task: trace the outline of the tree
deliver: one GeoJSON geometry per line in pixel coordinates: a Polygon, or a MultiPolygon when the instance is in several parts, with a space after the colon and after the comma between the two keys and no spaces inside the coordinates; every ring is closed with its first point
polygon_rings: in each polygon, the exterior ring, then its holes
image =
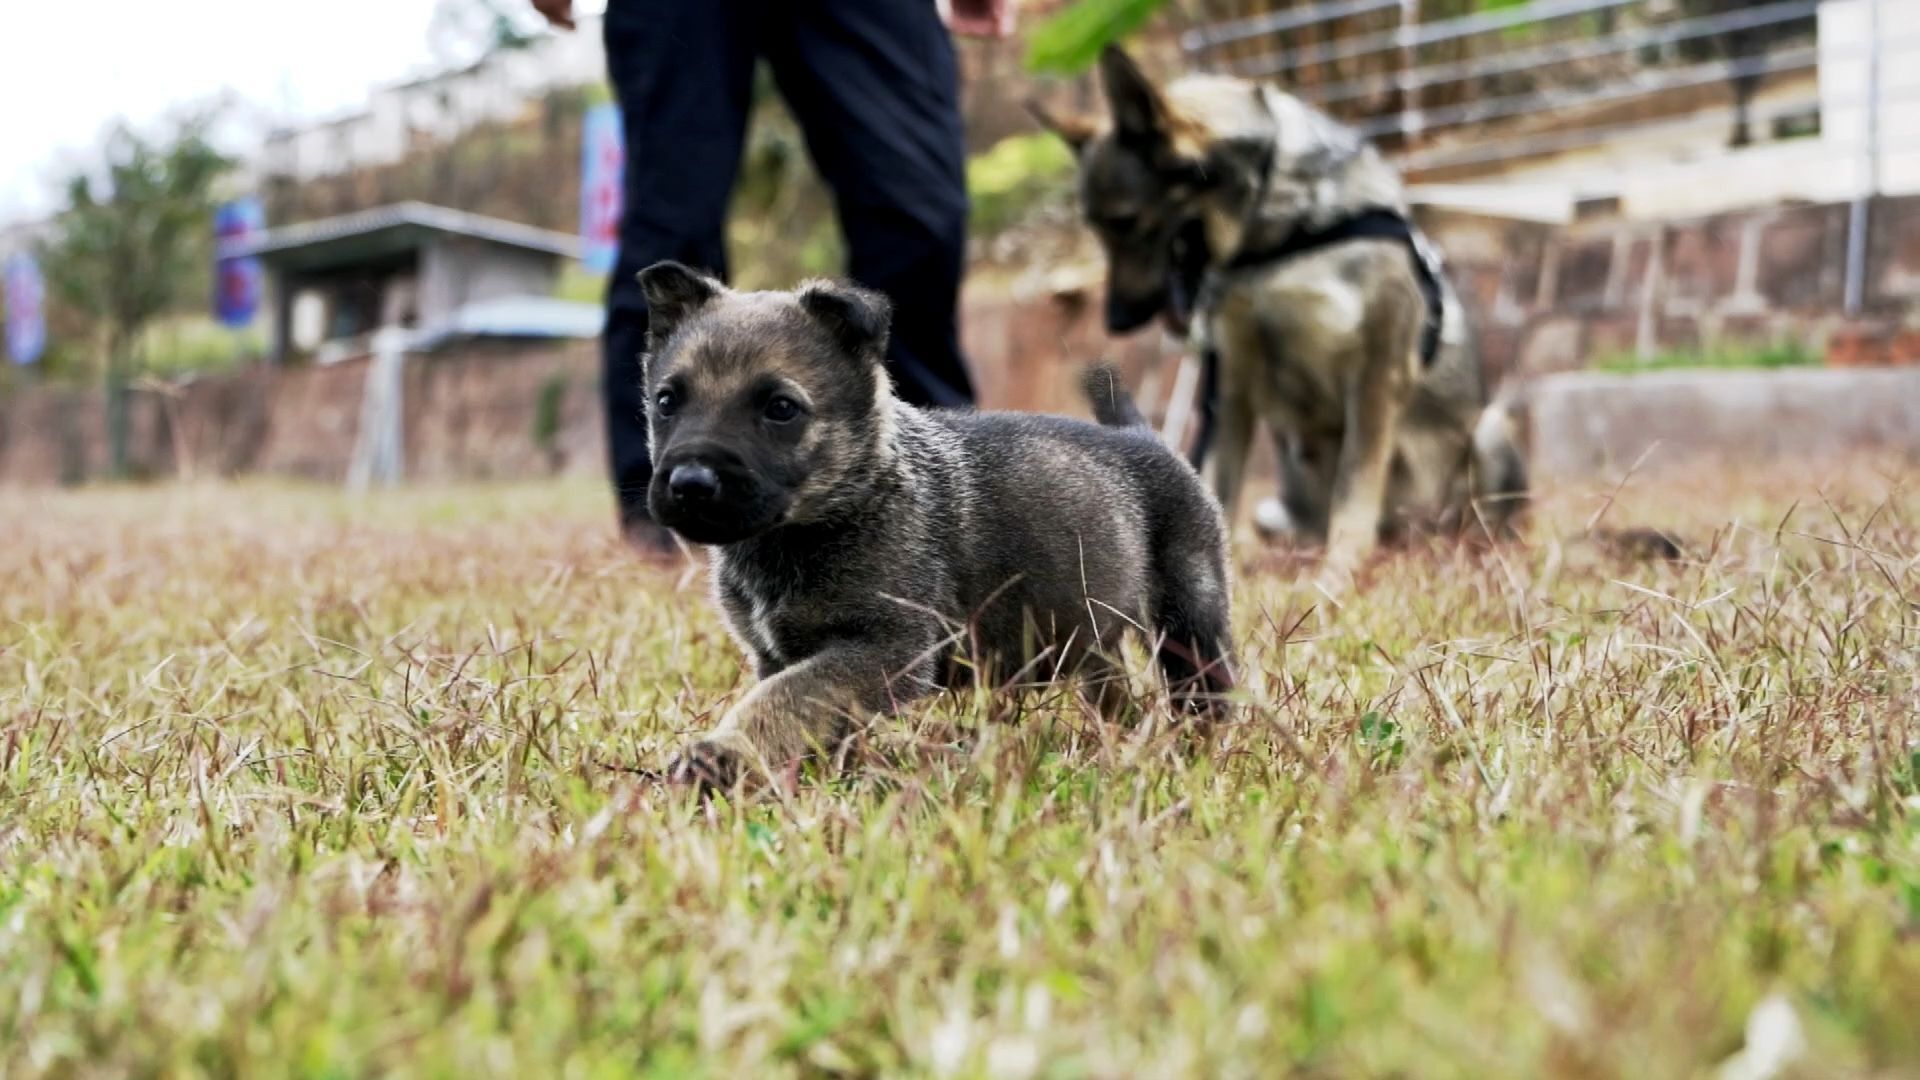
{"type": "Polygon", "coordinates": [[[208,139],[212,114],[186,120],[165,140],[150,140],[121,123],[104,140],[102,169],[75,175],[66,183],[66,207],[56,218],[52,238],[42,246],[41,259],[50,290],[68,307],[87,316],[101,340],[107,404],[110,474],[124,476],[127,459],[127,391],[138,367],[137,347],[143,330],[159,316],[205,300],[210,284],[216,183],[232,163],[208,139]]]}

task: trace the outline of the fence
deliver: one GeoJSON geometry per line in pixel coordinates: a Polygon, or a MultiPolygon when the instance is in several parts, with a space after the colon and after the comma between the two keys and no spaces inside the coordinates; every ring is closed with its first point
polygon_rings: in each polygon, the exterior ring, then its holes
{"type": "Polygon", "coordinates": [[[1190,64],[1201,69],[1280,81],[1291,91],[1352,124],[1379,144],[1406,171],[1418,200],[1562,219],[1595,204],[1632,216],[1673,217],[1790,201],[1852,201],[1845,300],[1850,313],[1860,308],[1871,196],[1920,190],[1920,65],[1898,61],[1920,59],[1920,4],[1899,0],[1537,0],[1462,9],[1460,0],[1329,0],[1224,17],[1217,4],[1181,37],[1190,64]]]}

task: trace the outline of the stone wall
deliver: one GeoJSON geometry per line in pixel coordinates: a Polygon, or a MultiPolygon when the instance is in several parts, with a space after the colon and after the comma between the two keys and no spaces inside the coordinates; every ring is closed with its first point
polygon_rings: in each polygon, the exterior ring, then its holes
{"type": "Polygon", "coordinates": [[[1530,387],[1531,470],[1537,483],[1597,476],[1617,480],[1630,472],[1651,471],[1694,459],[1786,459],[1817,462],[1862,449],[1885,455],[1888,461],[1920,462],[1920,369],[1802,369],[1775,371],[1668,371],[1621,375],[1580,372],[1546,376],[1530,387]]]}
{"type": "MultiPolygon", "coordinates": [[[[404,390],[407,476],[425,480],[481,479],[598,470],[604,458],[596,350],[589,344],[527,348],[477,347],[409,357],[404,390]]],[[[364,356],[328,366],[260,367],[170,386],[135,389],[130,404],[129,472],[137,478],[260,473],[334,482],[344,479],[358,429],[368,360],[364,356]]],[[[33,387],[0,404],[0,483],[32,486],[99,479],[107,471],[105,408],[99,392],[33,387]]]]}
{"type": "MultiPolygon", "coordinates": [[[[576,473],[597,475],[605,466],[605,440],[596,343],[557,345],[476,344],[408,358],[404,389],[404,471],[409,480],[478,480],[576,473]]],[[[368,357],[323,366],[257,367],[230,374],[135,389],[130,402],[129,470],[136,479],[257,473],[339,483],[345,478],[359,426],[368,357]]],[[[964,336],[984,407],[1085,413],[1077,379],[1086,359],[1102,355],[1119,364],[1136,383],[1159,385],[1152,371],[1171,348],[1157,331],[1110,343],[1099,327],[1098,282],[1022,299],[1003,295],[969,297],[963,309],[964,336]]],[[[97,390],[35,387],[0,398],[0,483],[18,485],[69,484],[101,479],[107,470],[105,406],[97,390]]]]}
{"type": "Polygon", "coordinates": [[[1849,206],[1844,204],[1792,205],[1672,222],[1597,220],[1558,226],[1435,210],[1422,213],[1423,223],[1448,258],[1464,296],[1476,311],[1488,370],[1497,377],[1516,371],[1529,376],[1582,368],[1606,357],[1739,344],[1799,343],[1839,364],[1912,363],[1920,347],[1909,332],[1920,317],[1920,197],[1878,198],[1870,207],[1863,311],[1856,319],[1843,316],[1849,206]]]}

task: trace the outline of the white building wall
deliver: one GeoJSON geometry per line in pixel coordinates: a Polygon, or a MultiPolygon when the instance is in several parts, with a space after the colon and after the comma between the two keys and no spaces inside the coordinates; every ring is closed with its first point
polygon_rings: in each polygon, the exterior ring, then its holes
{"type": "Polygon", "coordinates": [[[306,180],[402,160],[415,133],[433,140],[449,140],[479,125],[513,120],[528,106],[551,91],[594,84],[606,79],[600,18],[582,18],[577,31],[546,34],[524,49],[498,51],[473,68],[377,89],[363,112],[282,131],[269,137],[257,163],[264,174],[306,180]]]}
{"type": "Polygon", "coordinates": [[[1825,0],[1819,10],[1820,94],[1822,105],[1822,138],[1828,147],[1832,171],[1846,175],[1849,195],[1863,188],[1867,179],[1864,151],[1867,139],[1871,6],[1877,3],[1880,50],[1877,130],[1881,153],[1877,189],[1884,194],[1920,193],[1920,0],[1825,0]]]}
{"type": "Polygon", "coordinates": [[[461,307],[476,302],[523,296],[551,296],[559,272],[559,257],[497,245],[470,238],[445,237],[427,245],[422,252],[417,298],[420,326],[438,326],[452,317],[461,307]]]}

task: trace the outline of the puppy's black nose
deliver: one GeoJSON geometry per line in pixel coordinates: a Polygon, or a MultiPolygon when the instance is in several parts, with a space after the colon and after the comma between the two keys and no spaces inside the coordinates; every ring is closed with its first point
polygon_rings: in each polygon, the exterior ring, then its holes
{"type": "Polygon", "coordinates": [[[719,478],[712,468],[699,463],[686,463],[674,466],[668,477],[668,488],[674,499],[690,502],[709,501],[717,496],[719,489],[719,478]]]}

